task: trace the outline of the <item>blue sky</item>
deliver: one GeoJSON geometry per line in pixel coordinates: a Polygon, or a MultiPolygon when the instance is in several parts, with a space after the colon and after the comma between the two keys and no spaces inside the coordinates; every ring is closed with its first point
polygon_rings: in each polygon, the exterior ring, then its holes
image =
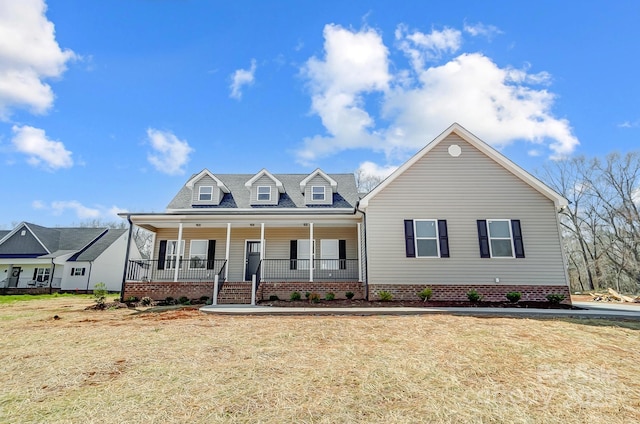
{"type": "Polygon", "coordinates": [[[0,228],[8,229],[21,220],[52,226],[74,225],[89,220],[115,221],[117,212],[161,212],[191,174],[207,168],[214,173],[258,173],[263,167],[274,173],[306,173],[320,167],[327,172],[387,173],[456,121],[531,172],[551,160],[582,154],[590,156],[637,149],[640,132],[640,34],[638,1],[584,1],[579,3],[550,1],[522,2],[283,1],[107,0],[0,0],[0,148],[4,203],[0,211],[0,228]]]}

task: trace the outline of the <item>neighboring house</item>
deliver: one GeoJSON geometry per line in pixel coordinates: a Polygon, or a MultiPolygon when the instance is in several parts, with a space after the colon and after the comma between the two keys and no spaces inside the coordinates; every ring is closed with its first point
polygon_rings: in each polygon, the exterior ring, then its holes
{"type": "MultiPolygon", "coordinates": [[[[110,291],[120,291],[127,248],[127,229],[89,228],[50,228],[24,222],[2,236],[0,240],[0,288],[9,289],[24,289],[51,288],[63,290],[92,290],[98,282],[104,282],[110,291]]],[[[129,258],[139,258],[140,254],[133,243],[129,253],[129,258]]]]}
{"type": "Polygon", "coordinates": [[[379,291],[389,291],[398,299],[417,299],[417,293],[427,286],[432,287],[435,299],[466,300],[466,292],[473,288],[490,300],[503,300],[508,291],[521,291],[525,300],[542,300],[549,293],[569,294],[558,222],[558,211],[566,205],[566,200],[459,125],[454,124],[360,200],[352,174],[328,174],[318,169],[309,174],[272,174],[264,169],[256,174],[214,174],[206,169],[190,178],[170,203],[165,213],[140,213],[120,214],[131,223],[153,232],[155,237],[152,260],[129,260],[122,296],[149,296],[153,298],[212,296],[216,280],[221,301],[246,303],[252,294],[251,281],[256,280],[255,296],[258,300],[276,296],[287,300],[293,291],[324,294],[333,291],[339,299],[349,290],[357,297],[375,299],[379,291]]]}

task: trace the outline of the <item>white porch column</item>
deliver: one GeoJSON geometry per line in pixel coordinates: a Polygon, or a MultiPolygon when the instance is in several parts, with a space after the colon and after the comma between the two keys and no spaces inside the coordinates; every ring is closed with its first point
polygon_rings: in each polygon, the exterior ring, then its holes
{"type": "Polygon", "coordinates": [[[227,223],[226,244],[225,261],[226,259],[225,276],[225,281],[228,281],[229,270],[230,266],[229,260],[230,256],[230,251],[231,229],[231,223],[227,223]]]}
{"type": "Polygon", "coordinates": [[[314,242],[313,244],[314,236],[314,225],[312,221],[309,225],[310,231],[309,255],[310,264],[309,265],[309,282],[313,282],[314,260],[314,242]]]}
{"type": "Polygon", "coordinates": [[[361,223],[357,223],[357,248],[358,270],[358,281],[362,283],[362,273],[361,252],[361,223]]]}
{"type": "Polygon", "coordinates": [[[264,237],[265,229],[265,224],[263,223],[261,223],[261,230],[260,243],[261,241],[260,250],[260,257],[261,261],[264,260],[265,252],[265,245],[264,247],[265,241],[264,237]]]}
{"type": "Polygon", "coordinates": [[[179,223],[178,237],[177,244],[177,248],[175,268],[174,275],[174,282],[177,282],[178,280],[179,271],[181,263],[182,256],[182,252],[181,248],[182,244],[182,238],[183,224],[179,223]]]}

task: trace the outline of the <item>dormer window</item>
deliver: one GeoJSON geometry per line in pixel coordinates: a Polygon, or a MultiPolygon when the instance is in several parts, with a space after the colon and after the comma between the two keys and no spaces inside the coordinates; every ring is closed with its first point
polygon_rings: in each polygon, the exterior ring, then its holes
{"type": "Polygon", "coordinates": [[[315,201],[324,201],[325,199],[325,187],[323,186],[312,186],[312,200],[315,201]]]}
{"type": "Polygon", "coordinates": [[[257,200],[260,201],[270,201],[271,199],[271,187],[269,186],[258,186],[257,189],[257,200]]]}
{"type": "Polygon", "coordinates": [[[199,187],[199,198],[198,196],[199,201],[210,201],[212,200],[213,192],[213,187],[211,186],[203,186],[199,187]]]}

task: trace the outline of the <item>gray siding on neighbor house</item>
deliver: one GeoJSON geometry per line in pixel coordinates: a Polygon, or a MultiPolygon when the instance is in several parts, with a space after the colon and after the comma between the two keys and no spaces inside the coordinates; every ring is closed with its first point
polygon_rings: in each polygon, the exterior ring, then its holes
{"type": "Polygon", "coordinates": [[[23,254],[40,255],[44,255],[48,253],[42,245],[24,225],[23,227],[16,232],[0,246],[0,254],[10,254],[19,255],[23,254]],[[24,231],[26,235],[21,235],[22,231],[24,231]]]}
{"type": "Polygon", "coordinates": [[[331,205],[333,200],[333,194],[331,186],[329,182],[325,178],[320,175],[316,175],[306,184],[304,194],[305,200],[305,204],[310,205],[331,205]],[[324,187],[325,191],[325,200],[320,201],[316,200],[313,200],[312,191],[312,186],[320,186],[324,187]]]}
{"type": "Polygon", "coordinates": [[[251,187],[251,192],[250,201],[251,205],[277,205],[279,200],[279,193],[275,183],[268,175],[263,175],[253,183],[251,187]],[[271,197],[269,201],[258,200],[257,193],[258,195],[258,186],[267,186],[271,187],[271,197]]]}
{"type": "Polygon", "coordinates": [[[369,284],[491,284],[499,277],[501,284],[565,285],[566,281],[555,207],[553,202],[453,133],[400,175],[370,200],[366,213],[368,280],[369,284]],[[521,221],[525,258],[480,258],[477,225],[478,219],[517,219],[521,221]],[[443,219],[447,221],[449,241],[450,258],[407,258],[405,250],[404,219],[443,219]],[[446,152],[451,143],[462,147],[462,155],[454,158],[446,152]]]}
{"type": "Polygon", "coordinates": [[[217,185],[216,181],[209,176],[205,175],[197,181],[193,186],[192,205],[218,205],[220,202],[224,194],[217,185]],[[204,186],[208,186],[212,187],[212,201],[199,201],[199,193],[200,187],[204,186]]]}

